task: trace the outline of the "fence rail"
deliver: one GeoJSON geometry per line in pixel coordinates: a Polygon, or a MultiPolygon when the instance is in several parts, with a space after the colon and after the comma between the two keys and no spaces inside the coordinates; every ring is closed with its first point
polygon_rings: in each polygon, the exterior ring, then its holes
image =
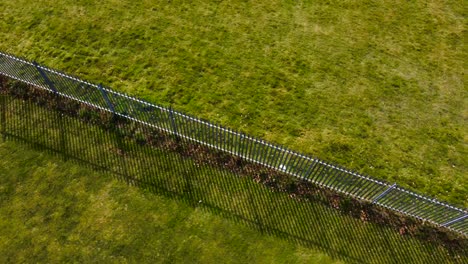
{"type": "Polygon", "coordinates": [[[168,108],[143,101],[98,85],[94,84],[15,56],[0,52],[0,74],[99,109],[110,112],[116,115],[168,133],[189,141],[239,157],[243,159],[293,176],[353,197],[357,199],[368,201],[391,210],[446,228],[464,235],[468,235],[468,213],[466,209],[461,209],[443,202],[417,194],[398,186],[396,183],[390,184],[302,154],[265,141],[168,108]]]}

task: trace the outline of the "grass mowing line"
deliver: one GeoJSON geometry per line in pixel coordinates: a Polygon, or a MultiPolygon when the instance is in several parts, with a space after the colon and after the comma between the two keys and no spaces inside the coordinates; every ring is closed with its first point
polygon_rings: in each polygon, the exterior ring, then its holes
{"type": "MultiPolygon", "coordinates": [[[[105,170],[120,173],[129,183],[143,186],[154,191],[162,188],[172,195],[192,202],[201,201],[200,206],[213,209],[223,215],[258,227],[265,232],[276,234],[299,243],[321,249],[335,257],[352,262],[363,262],[376,263],[391,262],[397,259],[408,263],[448,261],[445,249],[418,240],[402,237],[391,230],[367,223],[363,223],[356,219],[341,215],[319,204],[298,202],[290,199],[286,194],[274,192],[257,184],[246,178],[240,178],[233,174],[207,166],[195,163],[189,159],[184,159],[176,154],[152,148],[142,149],[133,142],[123,139],[114,133],[47,110],[30,103],[14,99],[8,106],[7,119],[13,121],[8,123],[7,132],[19,136],[24,140],[41,144],[92,164],[104,164],[105,170]],[[61,132],[57,128],[57,119],[62,119],[63,128],[66,132],[66,150],[59,149],[63,144],[58,144],[61,132]],[[388,242],[392,244],[392,248],[387,247],[388,242]],[[29,129],[34,126],[37,131],[29,129]],[[142,166],[146,161],[148,167],[142,166]],[[130,164],[140,164],[134,167],[130,164]]],[[[458,261],[465,257],[462,252],[451,261],[458,261]]]]}

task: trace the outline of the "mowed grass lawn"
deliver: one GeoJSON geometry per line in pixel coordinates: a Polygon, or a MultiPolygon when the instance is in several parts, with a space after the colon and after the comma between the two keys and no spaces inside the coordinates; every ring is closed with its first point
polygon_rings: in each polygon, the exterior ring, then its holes
{"type": "Polygon", "coordinates": [[[466,17],[462,1],[415,0],[351,1],[158,1],[4,0],[0,2],[0,50],[17,54],[96,82],[101,82],[115,89],[187,112],[359,171],[466,207],[468,203],[467,150],[467,97],[464,74],[467,58],[464,44],[466,17]]]}
{"type": "Polygon", "coordinates": [[[127,93],[190,113],[350,168],[466,207],[468,203],[467,150],[467,94],[464,85],[464,68],[467,57],[463,42],[466,20],[462,1],[401,1],[395,0],[373,1],[204,1],[100,1],[2,0],[0,4],[0,50],[11,52],[127,93]]]}

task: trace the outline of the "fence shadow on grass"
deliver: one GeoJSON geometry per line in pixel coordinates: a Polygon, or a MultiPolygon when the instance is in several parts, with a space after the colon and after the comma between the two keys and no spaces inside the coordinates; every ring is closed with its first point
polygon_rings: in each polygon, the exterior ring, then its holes
{"type": "MultiPolygon", "coordinates": [[[[61,158],[80,161],[84,165],[110,173],[118,179],[161,195],[168,196],[253,227],[264,233],[281,237],[294,243],[324,251],[334,258],[354,263],[462,263],[467,260],[467,252],[450,252],[442,247],[396,233],[390,229],[341,214],[337,211],[318,202],[292,199],[288,194],[269,189],[250,178],[184,157],[169,146],[157,148],[128,139],[119,131],[83,122],[73,117],[49,110],[30,101],[1,95],[1,131],[6,140],[16,140],[27,143],[41,150],[59,154],[61,158]]],[[[135,123],[131,129],[142,130],[147,128],[135,123]]]]}

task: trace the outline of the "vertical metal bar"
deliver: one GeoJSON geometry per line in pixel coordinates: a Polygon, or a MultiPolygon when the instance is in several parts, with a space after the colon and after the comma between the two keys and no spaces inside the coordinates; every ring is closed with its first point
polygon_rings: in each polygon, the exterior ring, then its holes
{"type": "Polygon", "coordinates": [[[257,143],[253,137],[249,137],[252,144],[251,143],[251,148],[249,150],[249,158],[254,161],[258,160],[257,159],[257,156],[255,154],[255,150],[257,147],[257,143]]]}
{"type": "Polygon", "coordinates": [[[230,140],[230,132],[228,128],[226,127],[224,128],[223,129],[223,149],[225,152],[229,152],[230,140]]]}
{"type": "Polygon", "coordinates": [[[112,113],[115,115],[115,111],[114,106],[109,99],[109,98],[106,91],[104,89],[101,84],[99,85],[98,86],[98,87],[101,92],[104,99],[112,113]]]}
{"type": "Polygon", "coordinates": [[[244,150],[245,150],[243,146],[244,146],[245,136],[242,132],[238,131],[238,146],[237,151],[239,156],[244,160],[245,155],[244,154],[244,150]]]}
{"type": "Polygon", "coordinates": [[[231,152],[236,156],[237,156],[236,149],[237,140],[236,131],[234,129],[230,129],[232,139],[231,144],[231,152]]]}
{"type": "Polygon", "coordinates": [[[203,142],[203,136],[204,130],[203,132],[202,126],[199,120],[197,119],[193,119],[192,122],[196,132],[194,137],[197,141],[197,143],[202,145],[204,144],[199,142],[203,142]]]}
{"type": "Polygon", "coordinates": [[[214,146],[213,148],[217,151],[222,150],[223,148],[222,131],[220,126],[213,124],[211,125],[212,141],[212,145],[214,146]]]}
{"type": "Polygon", "coordinates": [[[326,181],[325,174],[329,173],[329,172],[331,168],[326,164],[320,163],[317,170],[315,171],[313,176],[315,181],[319,183],[320,185],[324,185],[326,181]]]}
{"type": "Polygon", "coordinates": [[[291,151],[292,153],[291,160],[290,158],[289,165],[289,172],[295,175],[299,175],[297,173],[297,167],[301,161],[301,158],[299,154],[293,151],[291,151]]]}
{"type": "Polygon", "coordinates": [[[163,129],[165,134],[166,133],[170,133],[171,129],[169,123],[170,123],[169,119],[169,113],[168,115],[169,110],[165,108],[161,108],[160,110],[161,122],[161,126],[163,129]]]}
{"type": "Polygon", "coordinates": [[[194,119],[193,122],[193,123],[196,129],[196,140],[198,140],[198,142],[196,143],[203,145],[204,132],[203,127],[201,123],[198,119],[194,119]]]}
{"type": "Polygon", "coordinates": [[[328,164],[324,164],[320,163],[319,166],[319,168],[315,171],[313,176],[314,180],[320,184],[321,185],[323,185],[324,181],[323,179],[323,175],[329,170],[329,168],[328,164]]]}
{"type": "Polygon", "coordinates": [[[191,121],[190,117],[188,117],[184,116],[184,122],[185,132],[188,139],[188,141],[193,141],[195,139],[193,133],[192,125],[192,121],[191,121]]]}
{"type": "Polygon", "coordinates": [[[232,150],[235,156],[238,156],[238,142],[239,136],[238,138],[237,132],[236,130],[232,130],[233,142],[233,146],[232,150]]]}
{"type": "MultiPolygon", "coordinates": [[[[433,215],[431,215],[431,219],[434,221],[440,222],[444,222],[448,221],[444,219],[447,219],[447,208],[445,207],[437,207],[437,204],[433,203],[430,204],[436,208],[431,209],[434,211],[433,215]],[[443,221],[444,220],[446,221],[443,221]]],[[[458,211],[457,212],[458,214],[458,211]]]]}
{"type": "Polygon", "coordinates": [[[341,190],[343,187],[346,188],[345,186],[349,186],[349,182],[353,180],[352,179],[348,179],[349,175],[338,166],[336,165],[333,166],[335,167],[334,170],[339,172],[333,176],[335,178],[331,180],[329,184],[334,188],[338,190],[341,190]]]}
{"type": "Polygon", "coordinates": [[[252,155],[253,153],[252,160],[254,160],[257,164],[258,160],[259,152],[260,145],[257,138],[252,138],[253,140],[253,144],[252,155]]]}
{"type": "Polygon", "coordinates": [[[204,128],[204,137],[203,142],[206,144],[208,148],[211,148],[210,130],[210,126],[208,122],[204,121],[204,123],[202,124],[204,128]]]}
{"type": "Polygon", "coordinates": [[[210,143],[208,143],[208,135],[209,127],[202,121],[204,120],[201,120],[197,123],[200,125],[202,132],[201,142],[206,146],[206,145],[210,143]]]}
{"type": "Polygon", "coordinates": [[[245,156],[245,148],[242,146],[244,145],[245,137],[243,133],[240,133],[239,140],[239,154],[242,158],[243,160],[245,156]]]}
{"type": "Polygon", "coordinates": [[[283,148],[279,147],[278,148],[280,152],[279,159],[276,161],[275,168],[279,169],[283,171],[283,164],[282,164],[284,156],[286,155],[286,151],[283,148]]]}
{"type": "Polygon", "coordinates": [[[195,139],[193,134],[192,123],[191,118],[186,116],[185,115],[183,121],[184,123],[185,131],[187,139],[188,142],[193,141],[195,139]]]}
{"type": "Polygon", "coordinates": [[[303,180],[307,178],[307,174],[311,167],[314,163],[314,160],[312,159],[308,159],[304,158],[304,163],[302,165],[302,172],[300,176],[301,179],[303,180]]]}
{"type": "Polygon", "coordinates": [[[348,173],[349,177],[355,178],[358,180],[354,183],[356,184],[347,192],[349,193],[357,196],[361,189],[368,185],[370,181],[365,178],[361,178],[354,175],[350,172],[348,170],[347,175],[348,173]]]}
{"type": "Polygon", "coordinates": [[[246,155],[248,159],[253,160],[254,160],[253,155],[252,157],[253,150],[253,146],[254,148],[255,143],[252,138],[253,137],[247,136],[247,141],[249,145],[248,150],[246,153],[248,154],[246,155]]]}
{"type": "Polygon", "coordinates": [[[173,114],[173,119],[178,121],[175,123],[180,124],[177,126],[178,130],[177,131],[179,132],[180,136],[181,139],[185,139],[188,134],[186,130],[186,128],[184,124],[185,117],[182,116],[177,114],[173,114]]]}
{"type": "Polygon", "coordinates": [[[289,157],[289,153],[288,150],[282,147],[280,147],[283,154],[279,160],[277,165],[279,170],[283,172],[286,172],[287,167],[286,165],[286,161],[287,161],[289,157]]]}
{"type": "Polygon", "coordinates": [[[172,128],[174,135],[177,141],[178,139],[179,141],[179,138],[176,124],[174,119],[173,110],[171,106],[169,109],[169,115],[172,128]]]}
{"type": "Polygon", "coordinates": [[[377,189],[378,193],[382,192],[383,191],[379,189],[382,187],[384,188],[387,186],[380,183],[377,183],[371,180],[367,180],[369,184],[363,186],[356,194],[357,195],[358,195],[362,198],[367,200],[372,201],[375,196],[375,193],[377,189]]]}
{"type": "Polygon", "coordinates": [[[405,212],[409,209],[413,208],[414,206],[414,202],[413,197],[408,194],[404,192],[399,191],[398,188],[395,188],[396,192],[396,195],[397,199],[396,199],[399,203],[400,204],[399,209],[400,210],[404,212],[405,212]]]}
{"type": "Polygon", "coordinates": [[[303,179],[303,172],[304,174],[303,168],[305,164],[304,164],[307,160],[307,159],[303,157],[298,157],[301,159],[299,163],[298,161],[297,168],[297,172],[298,170],[297,176],[302,179],[303,179]]]}
{"type": "Polygon", "coordinates": [[[262,163],[268,166],[270,165],[270,158],[271,154],[274,150],[273,146],[269,143],[264,141],[266,149],[264,154],[263,156],[262,163]]]}
{"type": "Polygon", "coordinates": [[[281,150],[280,149],[277,145],[272,144],[274,151],[272,154],[272,160],[270,164],[273,168],[277,169],[277,164],[281,154],[282,154],[281,150]]]}
{"type": "Polygon", "coordinates": [[[243,159],[242,150],[242,138],[243,140],[242,133],[240,131],[236,131],[236,139],[237,137],[236,144],[236,152],[239,157],[243,159]]]}
{"type": "Polygon", "coordinates": [[[230,135],[229,130],[226,126],[226,128],[224,128],[224,148],[223,146],[224,151],[228,152],[229,151],[230,139],[230,135]]]}
{"type": "Polygon", "coordinates": [[[191,123],[194,131],[194,137],[193,137],[197,144],[199,144],[199,142],[201,139],[202,131],[201,133],[201,128],[198,121],[193,119],[192,119],[191,123]]]}
{"type": "Polygon", "coordinates": [[[186,142],[190,142],[192,139],[190,127],[190,117],[189,117],[185,115],[180,115],[179,118],[180,122],[178,123],[182,125],[183,134],[185,138],[186,142]]]}
{"type": "Polygon", "coordinates": [[[57,80],[56,80],[55,84],[58,84],[58,89],[56,85],[57,91],[58,90],[60,90],[60,93],[68,95],[70,95],[69,92],[70,87],[74,87],[71,84],[69,79],[65,77],[61,76],[58,76],[57,80]]]}
{"type": "Polygon", "coordinates": [[[266,142],[263,142],[263,144],[265,147],[265,151],[262,161],[262,163],[267,165],[269,164],[268,162],[268,158],[272,151],[272,148],[270,144],[266,142]]]}
{"type": "Polygon", "coordinates": [[[429,219],[434,219],[434,216],[438,214],[436,214],[434,209],[436,208],[434,203],[431,202],[426,200],[421,200],[420,202],[423,204],[419,205],[417,211],[418,211],[418,215],[426,219],[431,218],[429,219]]]}
{"type": "Polygon", "coordinates": [[[211,133],[211,124],[207,121],[205,121],[206,133],[206,139],[205,143],[209,145],[209,148],[212,148],[213,144],[213,137],[211,133]]]}
{"type": "Polygon", "coordinates": [[[285,148],[284,150],[286,154],[282,162],[283,168],[283,172],[284,172],[289,174],[292,167],[291,167],[294,163],[294,153],[290,151],[291,150],[285,148]]]}
{"type": "Polygon", "coordinates": [[[324,185],[330,188],[334,188],[334,184],[333,184],[341,173],[342,172],[332,167],[330,167],[330,170],[328,176],[328,180],[327,178],[324,182],[324,185]]]}
{"type": "Polygon", "coordinates": [[[268,150],[264,159],[263,163],[269,166],[273,167],[273,163],[272,165],[275,156],[274,155],[276,151],[276,149],[274,145],[268,142],[265,142],[268,148],[268,150]]]}
{"type": "MultiPolygon", "coordinates": [[[[407,206],[406,201],[407,203],[405,195],[401,192],[392,192],[390,197],[387,198],[387,200],[389,199],[391,200],[384,205],[390,207],[393,209],[400,212],[404,212],[403,207],[407,206]]],[[[398,191],[395,187],[394,191],[398,191]]]]}
{"type": "Polygon", "coordinates": [[[424,209],[432,207],[434,204],[430,202],[428,202],[422,199],[417,198],[413,199],[415,202],[415,204],[412,209],[407,211],[409,213],[411,213],[419,216],[425,218],[427,218],[422,215],[424,209]]]}
{"type": "Polygon", "coordinates": [[[396,210],[403,211],[404,207],[407,205],[406,202],[406,197],[404,192],[398,191],[397,187],[395,190],[398,192],[394,192],[394,194],[392,198],[392,207],[396,209],[396,210]]]}
{"type": "Polygon", "coordinates": [[[406,207],[408,208],[404,210],[405,214],[409,215],[413,215],[413,212],[417,211],[418,205],[417,203],[413,202],[410,201],[409,206],[410,207],[406,207]]]}
{"type": "Polygon", "coordinates": [[[263,166],[263,159],[267,149],[266,146],[262,140],[258,140],[260,141],[259,146],[259,156],[257,161],[259,161],[257,162],[263,166]]]}
{"type": "Polygon", "coordinates": [[[345,190],[350,184],[354,183],[354,179],[353,179],[352,175],[350,175],[345,171],[341,170],[341,168],[337,166],[335,166],[336,168],[334,169],[341,172],[340,176],[335,178],[335,180],[330,183],[338,190],[345,190]]]}
{"type": "Polygon", "coordinates": [[[267,142],[264,142],[267,149],[264,158],[262,162],[267,166],[271,166],[271,160],[275,151],[275,149],[273,145],[267,142]]]}
{"type": "Polygon", "coordinates": [[[219,148],[218,132],[219,130],[218,126],[214,124],[212,124],[210,125],[211,129],[211,133],[212,145],[213,145],[215,149],[219,148]]]}
{"type": "Polygon", "coordinates": [[[158,113],[155,111],[157,108],[156,109],[152,106],[150,106],[148,107],[147,116],[147,120],[148,124],[156,126],[159,126],[159,122],[160,118],[158,113]]]}
{"type": "Polygon", "coordinates": [[[62,94],[64,94],[68,95],[69,94],[65,92],[65,91],[69,92],[67,90],[70,85],[67,78],[64,77],[52,72],[52,74],[50,71],[48,76],[51,81],[56,89],[56,90],[62,94]],[[53,81],[52,80],[52,76],[55,77],[53,81]]]}
{"type": "Polygon", "coordinates": [[[318,165],[318,163],[316,159],[313,159],[311,165],[310,163],[309,167],[306,172],[304,176],[307,179],[309,179],[316,166],[318,165]]]}
{"type": "Polygon", "coordinates": [[[213,145],[215,149],[219,147],[218,145],[217,134],[218,128],[215,124],[211,123],[210,122],[211,143],[213,145]]]}
{"type": "MultiPolygon", "coordinates": [[[[400,210],[406,213],[407,212],[414,207],[414,204],[413,197],[408,194],[404,192],[399,192],[399,198],[401,205],[399,210],[400,210]]],[[[399,190],[397,189],[396,189],[397,191],[399,190]]]]}

